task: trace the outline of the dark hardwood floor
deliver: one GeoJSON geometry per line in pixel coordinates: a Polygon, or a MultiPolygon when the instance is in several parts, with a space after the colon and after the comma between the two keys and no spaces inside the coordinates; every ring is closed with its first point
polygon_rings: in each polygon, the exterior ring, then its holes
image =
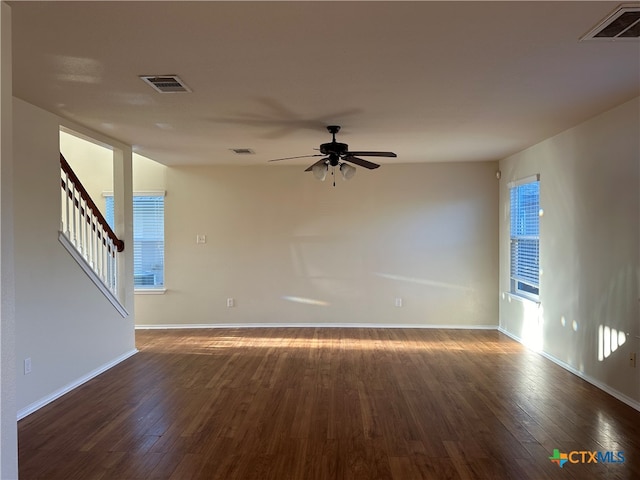
{"type": "Polygon", "coordinates": [[[640,479],[640,413],[496,331],[393,329],[284,328],[280,329],[250,329],[137,331],[137,342],[140,353],[19,422],[19,466],[21,479],[329,479],[640,479]],[[561,468],[549,460],[555,448],[561,453],[579,451],[624,452],[624,463],[567,463],[561,468]]]}

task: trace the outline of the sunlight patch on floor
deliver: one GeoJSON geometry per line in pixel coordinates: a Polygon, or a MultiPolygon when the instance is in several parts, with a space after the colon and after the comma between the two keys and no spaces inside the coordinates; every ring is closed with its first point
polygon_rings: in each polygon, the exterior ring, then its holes
{"type": "MultiPolygon", "coordinates": [[[[490,350],[486,350],[486,342],[491,341],[485,338],[484,343],[475,341],[473,335],[467,339],[448,340],[440,337],[418,341],[413,341],[405,339],[391,340],[387,338],[383,339],[354,336],[331,336],[327,337],[309,336],[262,336],[235,334],[212,336],[184,336],[175,346],[175,351],[185,354],[199,354],[206,355],[225,350],[265,349],[270,350],[285,348],[316,350],[341,350],[391,352],[435,352],[439,351],[458,352],[466,354],[494,354],[509,353],[520,348],[515,343],[496,341],[490,350]]],[[[166,350],[166,346],[160,344],[146,347],[147,352],[166,350]]]]}

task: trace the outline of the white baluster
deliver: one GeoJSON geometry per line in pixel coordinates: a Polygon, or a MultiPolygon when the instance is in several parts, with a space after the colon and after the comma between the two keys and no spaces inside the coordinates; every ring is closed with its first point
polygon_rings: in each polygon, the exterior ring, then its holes
{"type": "Polygon", "coordinates": [[[94,269],[100,278],[99,261],[100,252],[99,247],[99,224],[97,218],[98,217],[94,217],[94,228],[93,232],[94,238],[94,269]]]}
{"type": "Polygon", "coordinates": [[[91,232],[90,231],[90,214],[87,202],[85,198],[84,203],[84,207],[83,211],[84,219],[84,237],[85,257],[88,263],[90,264],[91,254],[90,249],[91,244],[90,237],[91,232]]]}
{"type": "Polygon", "coordinates": [[[71,197],[71,203],[73,222],[73,234],[72,243],[79,249],[78,242],[78,231],[77,227],[78,213],[78,209],[76,203],[76,196],[75,185],[71,185],[70,189],[71,197]]]}
{"type": "Polygon", "coordinates": [[[63,171],[61,169],[61,188],[60,209],[61,214],[60,217],[60,232],[65,232],[65,225],[64,221],[65,203],[66,185],[65,176],[63,171]]]}
{"type": "Polygon", "coordinates": [[[115,290],[114,283],[114,266],[113,243],[111,238],[108,238],[108,285],[111,290],[115,290]]]}
{"type": "Polygon", "coordinates": [[[85,216],[86,214],[86,210],[84,205],[84,201],[81,195],[79,197],[79,220],[80,232],[79,230],[80,236],[80,250],[84,258],[87,259],[86,254],[86,220],[85,216]]]}
{"type": "Polygon", "coordinates": [[[97,268],[100,279],[105,282],[104,274],[103,269],[103,244],[102,239],[104,234],[104,230],[100,224],[99,236],[98,234],[97,237],[99,242],[98,249],[98,259],[97,257],[98,263],[97,268]]]}
{"type": "Polygon", "coordinates": [[[102,273],[104,282],[108,284],[107,260],[107,246],[105,233],[103,230],[102,235],[102,273]]]}
{"type": "Polygon", "coordinates": [[[77,190],[78,198],[78,238],[79,250],[82,255],[86,260],[85,251],[85,246],[84,237],[85,233],[84,222],[84,212],[83,201],[82,197],[77,190]]]}
{"type": "Polygon", "coordinates": [[[95,251],[94,245],[95,245],[93,236],[94,236],[93,224],[94,220],[94,216],[93,211],[88,209],[88,204],[87,207],[87,217],[88,223],[87,227],[89,236],[88,237],[88,246],[89,264],[95,272],[95,265],[94,256],[95,254],[94,249],[95,251]]]}
{"type": "Polygon", "coordinates": [[[71,240],[70,223],[70,196],[71,192],[68,175],[65,172],[65,190],[64,194],[65,200],[65,221],[66,225],[65,234],[67,239],[71,240]]]}

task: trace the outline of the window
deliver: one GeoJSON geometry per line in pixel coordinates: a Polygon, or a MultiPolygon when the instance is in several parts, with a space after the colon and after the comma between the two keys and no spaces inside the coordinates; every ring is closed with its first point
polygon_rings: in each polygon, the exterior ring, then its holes
{"type": "Polygon", "coordinates": [[[511,264],[510,269],[511,293],[537,301],[539,292],[539,177],[537,175],[510,184],[510,252],[511,264]]]}
{"type": "MultiPolygon", "coordinates": [[[[134,193],[133,200],[133,245],[134,267],[134,288],[139,289],[159,289],[164,288],[164,193],[154,193],[146,194],[134,193]]],[[[110,193],[106,198],[106,220],[113,229],[114,223],[114,204],[113,197],[110,193]]]]}

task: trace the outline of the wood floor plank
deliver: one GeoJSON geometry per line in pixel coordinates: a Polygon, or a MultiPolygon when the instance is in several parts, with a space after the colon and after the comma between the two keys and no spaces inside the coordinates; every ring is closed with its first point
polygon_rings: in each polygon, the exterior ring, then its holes
{"type": "Polygon", "coordinates": [[[559,478],[588,480],[640,478],[640,413],[496,331],[316,328],[261,328],[245,329],[137,331],[138,354],[19,422],[19,470],[22,479],[226,479],[319,479],[510,479],[539,480],[559,478]],[[549,460],[553,450],[624,451],[627,461],[619,464],[568,464],[561,469],[549,460]]]}

